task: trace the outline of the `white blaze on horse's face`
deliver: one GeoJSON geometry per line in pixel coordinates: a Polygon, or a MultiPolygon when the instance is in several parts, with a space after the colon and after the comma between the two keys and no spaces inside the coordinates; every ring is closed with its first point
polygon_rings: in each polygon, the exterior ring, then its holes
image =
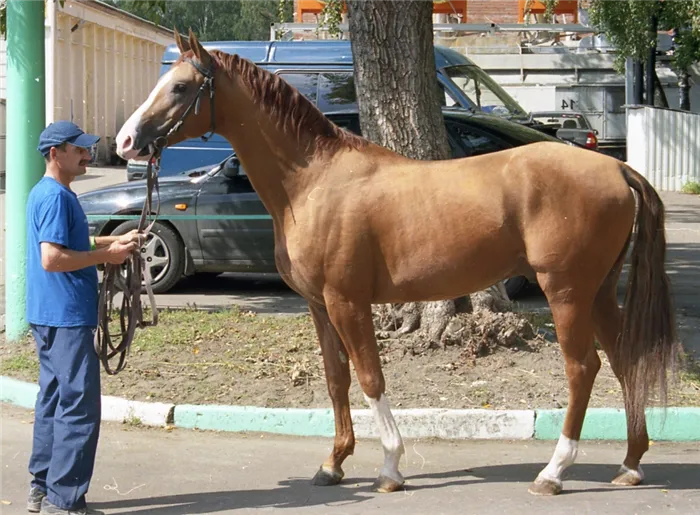
{"type": "MultiPolygon", "coordinates": [[[[169,86],[175,71],[171,69],[161,77],[147,99],[129,118],[122,127],[116,138],[117,152],[122,159],[137,159],[141,149],[135,147],[138,137],[138,133],[142,125],[144,114],[149,116],[153,114],[152,108],[156,100],[164,89],[169,86]]],[[[144,160],[148,157],[144,155],[144,160]]]]}

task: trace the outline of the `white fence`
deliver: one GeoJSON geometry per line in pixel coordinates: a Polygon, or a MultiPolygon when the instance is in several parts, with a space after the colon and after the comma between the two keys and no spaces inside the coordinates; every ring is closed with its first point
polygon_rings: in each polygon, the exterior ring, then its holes
{"type": "MultiPolygon", "coordinates": [[[[4,192],[5,188],[6,172],[6,102],[4,99],[0,99],[0,192],[4,192]]],[[[0,230],[4,231],[4,227],[0,227],[0,230]]],[[[3,211],[1,219],[5,216],[3,211]]],[[[2,251],[1,247],[0,251],[2,251]]]]}
{"type": "Polygon", "coordinates": [[[647,178],[658,191],[680,191],[685,184],[691,181],[700,182],[700,113],[682,111],[644,106],[627,106],[627,163],[647,178]]]}

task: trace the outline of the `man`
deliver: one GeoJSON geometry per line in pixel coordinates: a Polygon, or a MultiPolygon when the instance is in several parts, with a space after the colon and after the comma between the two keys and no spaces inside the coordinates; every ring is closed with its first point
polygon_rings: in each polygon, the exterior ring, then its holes
{"type": "Polygon", "coordinates": [[[93,471],[101,416],[100,387],[100,363],[94,347],[94,333],[97,325],[98,279],[96,265],[103,263],[122,264],[139,246],[139,236],[135,231],[119,237],[90,238],[87,220],[76,195],[69,187],[75,178],[86,173],[86,167],[91,159],[89,150],[100,138],[87,134],[72,122],[60,121],[50,124],[40,135],[38,150],[46,159],[46,173],[30,192],[27,205],[27,318],[36,342],[40,364],[39,393],[36,401],[33,447],[29,468],[32,478],[27,508],[31,512],[45,514],[76,514],[101,513],[87,508],[85,497],[93,471]]]}

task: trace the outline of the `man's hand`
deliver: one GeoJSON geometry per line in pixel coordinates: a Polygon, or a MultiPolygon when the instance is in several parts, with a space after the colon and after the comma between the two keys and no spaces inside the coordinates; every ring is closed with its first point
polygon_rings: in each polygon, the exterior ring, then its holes
{"type": "Polygon", "coordinates": [[[130,254],[139,248],[138,243],[133,241],[129,243],[122,243],[121,237],[119,241],[112,242],[106,250],[106,254],[107,262],[111,264],[118,265],[122,264],[130,254]]]}
{"type": "Polygon", "coordinates": [[[125,234],[119,236],[117,241],[123,245],[127,245],[131,243],[135,243],[139,246],[141,246],[145,240],[145,236],[139,233],[137,229],[134,229],[125,234]]]}
{"type": "Polygon", "coordinates": [[[125,244],[116,240],[107,246],[101,247],[94,251],[75,251],[54,243],[46,242],[41,242],[41,253],[42,265],[45,270],[49,272],[69,272],[100,264],[109,263],[117,265],[122,264],[131,253],[138,250],[138,243],[132,242],[125,244]]]}

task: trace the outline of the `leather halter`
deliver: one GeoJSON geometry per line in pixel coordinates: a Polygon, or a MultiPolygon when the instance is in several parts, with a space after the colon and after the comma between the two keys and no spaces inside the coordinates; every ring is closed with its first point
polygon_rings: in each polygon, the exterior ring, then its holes
{"type": "Polygon", "coordinates": [[[215,97],[214,78],[216,67],[214,60],[212,60],[209,69],[205,68],[198,62],[190,58],[182,59],[193,66],[204,78],[204,80],[199,89],[197,94],[181,117],[168,132],[165,137],[159,137],[155,143],[156,148],[164,148],[167,143],[167,138],[179,130],[187,117],[194,107],[195,116],[199,114],[201,97],[205,88],[209,87],[209,93],[211,120],[209,135],[202,135],[201,139],[206,142],[215,134],[215,106],[214,101],[215,97]]]}

